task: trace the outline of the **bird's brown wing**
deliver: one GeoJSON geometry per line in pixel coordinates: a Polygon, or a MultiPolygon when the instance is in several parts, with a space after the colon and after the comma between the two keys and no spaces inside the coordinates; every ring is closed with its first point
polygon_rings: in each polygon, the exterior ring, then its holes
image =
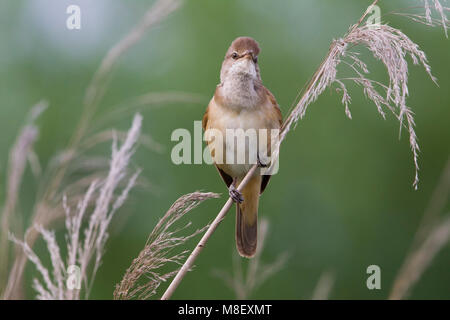
{"type": "Polygon", "coordinates": [[[215,166],[220,174],[223,180],[226,184],[228,188],[229,188],[233,181],[233,178],[226,173],[216,165],[215,166]]]}
{"type": "MultiPolygon", "coordinates": [[[[229,187],[233,181],[232,177],[227,174],[215,164],[215,166],[223,180],[226,184],[228,188],[229,187]]],[[[209,104],[202,119],[202,127],[206,132],[208,119],[209,104]]]]}
{"type": "MultiPolygon", "coordinates": [[[[274,96],[273,95],[267,88],[263,87],[267,97],[273,108],[275,116],[277,117],[281,128],[282,125],[282,116],[281,111],[274,96]]],[[[271,175],[263,175],[262,178],[260,192],[262,194],[266,187],[270,179],[271,175]]]]}
{"type": "Polygon", "coordinates": [[[275,114],[279,122],[280,127],[281,127],[283,123],[281,111],[277,102],[274,96],[267,88],[263,87],[270,102],[274,109],[275,114]]]}

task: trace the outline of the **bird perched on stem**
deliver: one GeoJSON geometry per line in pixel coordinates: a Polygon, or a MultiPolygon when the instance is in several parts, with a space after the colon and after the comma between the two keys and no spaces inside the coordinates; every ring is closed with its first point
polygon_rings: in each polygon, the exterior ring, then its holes
{"type": "Polygon", "coordinates": [[[273,143],[282,124],[282,116],[276,100],[270,91],[263,86],[258,65],[258,55],[260,51],[258,43],[250,37],[239,37],[233,41],[226,53],[220,73],[220,83],[217,87],[204,115],[202,124],[213,161],[221,176],[228,188],[230,196],[236,204],[236,244],[238,252],[241,256],[250,258],[255,254],[257,246],[257,221],[259,197],[266,187],[271,176],[264,170],[259,170],[240,193],[236,188],[253,165],[257,163],[261,168],[271,166],[270,159],[273,143]]]}

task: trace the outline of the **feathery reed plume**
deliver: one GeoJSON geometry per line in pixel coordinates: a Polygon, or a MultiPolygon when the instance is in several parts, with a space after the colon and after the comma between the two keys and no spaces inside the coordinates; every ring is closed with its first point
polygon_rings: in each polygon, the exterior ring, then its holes
{"type": "Polygon", "coordinates": [[[190,239],[205,230],[208,226],[201,228],[186,236],[179,235],[179,233],[190,226],[190,222],[182,227],[175,230],[171,230],[172,225],[179,220],[205,200],[212,198],[218,198],[220,194],[210,193],[194,192],[180,197],[169,209],[166,213],[159,221],[149,236],[145,246],[138,256],[127,270],[121,282],[117,284],[114,293],[114,299],[127,300],[135,298],[142,299],[148,299],[156,293],[156,289],[164,282],[178,272],[178,266],[176,270],[163,274],[158,270],[167,264],[171,264],[180,265],[189,251],[185,250],[176,254],[171,253],[173,249],[183,244],[190,239]],[[146,280],[142,283],[144,276],[146,280]]]}
{"type": "MultiPolygon", "coordinates": [[[[409,133],[409,140],[415,168],[415,174],[413,185],[417,190],[419,180],[418,173],[419,169],[418,160],[419,147],[414,129],[415,125],[413,113],[406,103],[406,99],[409,94],[408,85],[408,63],[405,57],[410,56],[414,65],[422,65],[432,80],[436,82],[425,54],[408,36],[399,30],[384,24],[377,25],[361,24],[366,16],[372,11],[372,7],[379,1],[376,0],[369,8],[357,24],[353,25],[344,37],[333,41],[328,54],[313,77],[302,97],[287,119],[280,135],[281,142],[293,124],[304,117],[308,106],[315,101],[324,90],[334,84],[342,94],[342,102],[345,107],[346,115],[351,118],[349,107],[351,99],[345,83],[347,81],[352,82],[363,88],[365,96],[373,102],[382,117],[386,117],[384,108],[393,113],[400,123],[400,131],[406,119],[406,127],[409,133]],[[367,78],[369,71],[366,63],[358,57],[359,53],[350,50],[358,45],[362,45],[368,49],[376,59],[381,61],[386,68],[389,78],[388,85],[367,78]],[[337,67],[342,63],[348,67],[356,76],[347,78],[337,78],[337,67]]],[[[436,6],[438,12],[445,16],[442,6],[436,6]]],[[[433,1],[438,4],[438,0],[433,1]]]]}
{"type": "MultiPolygon", "coordinates": [[[[423,4],[424,12],[420,13],[415,13],[400,11],[394,11],[387,13],[387,15],[391,14],[406,17],[414,21],[431,27],[442,26],[445,34],[448,39],[448,29],[450,25],[447,16],[447,11],[450,11],[450,8],[442,5],[440,0],[420,0],[423,4]],[[432,6],[434,8],[435,14],[434,16],[432,6]]],[[[442,0],[446,2],[448,0],[442,0]]],[[[416,7],[410,7],[413,8],[418,8],[416,7]]]]}
{"type": "Polygon", "coordinates": [[[450,242],[450,215],[448,214],[443,218],[439,218],[449,200],[450,190],[450,157],[440,179],[440,180],[432,195],[429,206],[426,210],[413,240],[412,247],[396,277],[389,298],[396,300],[407,298],[412,289],[431,262],[435,256],[444,246],[450,242]]]}
{"type": "Polygon", "coordinates": [[[234,250],[233,255],[233,274],[220,270],[215,270],[214,273],[218,278],[222,279],[229,288],[234,291],[236,298],[240,300],[248,299],[253,292],[269,278],[280,270],[286,263],[288,256],[286,252],[282,253],[276,258],[274,262],[267,264],[261,263],[261,256],[267,236],[269,225],[268,219],[263,218],[259,223],[258,243],[259,243],[257,250],[253,259],[249,260],[247,272],[244,275],[242,264],[242,260],[234,250]]]}
{"type": "Polygon", "coordinates": [[[46,268],[27,242],[28,231],[23,242],[10,235],[10,239],[22,247],[26,256],[36,267],[42,278],[42,282],[36,278],[33,281],[33,286],[37,292],[37,299],[80,299],[80,289],[66,287],[64,281],[66,270],[74,266],[78,267],[80,271],[79,278],[80,283],[84,283],[85,299],[88,296],[97,271],[100,266],[105,244],[108,238],[107,230],[112,219],[117,210],[123,205],[141,170],[139,170],[129,178],[127,183],[120,193],[116,195],[120,180],[125,179],[128,165],[135,150],[142,123],[142,118],[138,113],[134,118],[132,125],[123,144],[119,148],[115,138],[112,147],[112,154],[108,176],[103,180],[92,182],[83,199],[78,202],[76,213],[72,214],[70,208],[67,204],[67,198],[64,198],[63,203],[65,214],[67,257],[66,262],[64,262],[53,231],[49,231],[40,225],[33,226],[46,242],[50,257],[52,273],[46,268]],[[89,218],[87,215],[92,198],[96,200],[89,218]],[[85,218],[89,220],[86,226],[82,231],[82,223],[85,218]]]}
{"type": "Polygon", "coordinates": [[[319,279],[311,299],[314,300],[327,300],[333,287],[335,280],[335,276],[333,272],[329,271],[322,273],[319,279]]]}
{"type": "MultiPolygon", "coordinates": [[[[181,5],[182,0],[157,0],[149,10],[147,10],[140,22],[121,40],[109,50],[86,90],[81,118],[66,150],[49,166],[46,179],[40,179],[44,182],[38,192],[38,200],[35,206],[31,225],[38,225],[47,226],[57,219],[64,217],[64,212],[61,202],[65,179],[67,178],[67,171],[70,165],[75,162],[79,147],[85,137],[91,121],[97,107],[100,103],[106,91],[113,67],[124,53],[138,43],[148,29],[166,18],[181,5]]],[[[16,299],[22,297],[21,290],[27,257],[20,251],[16,256],[8,278],[7,288],[2,298],[9,299],[16,299]]],[[[28,245],[32,247],[40,234],[32,227],[27,234],[28,245]]],[[[69,197],[69,202],[75,202],[82,198],[82,194],[69,197]]],[[[99,178],[93,175],[92,177],[99,178]]]]}
{"type": "Polygon", "coordinates": [[[16,140],[16,141],[9,154],[8,171],[5,205],[2,211],[0,241],[0,253],[2,257],[0,264],[0,289],[3,288],[4,283],[8,269],[9,253],[9,245],[7,236],[10,229],[16,208],[19,191],[26,165],[26,162],[32,152],[34,142],[38,139],[39,131],[34,122],[38,117],[48,106],[47,102],[41,101],[30,109],[27,123],[22,129],[16,140]]]}
{"type": "MultiPolygon", "coordinates": [[[[380,114],[385,117],[384,107],[391,111],[400,121],[400,128],[404,125],[403,121],[406,117],[406,126],[409,132],[411,146],[415,168],[415,175],[413,186],[417,189],[418,179],[418,154],[419,148],[414,128],[415,123],[412,112],[406,104],[406,98],[408,94],[408,64],[405,58],[408,54],[412,59],[414,64],[421,64],[434,82],[435,81],[426,57],[425,53],[401,31],[384,24],[376,25],[362,24],[379,0],[375,0],[367,9],[356,24],[352,26],[343,38],[333,41],[327,55],[309,82],[298,103],[285,120],[281,129],[278,145],[272,151],[272,164],[278,159],[280,145],[293,125],[304,116],[308,106],[315,101],[324,90],[333,84],[337,85],[337,90],[343,93],[342,103],[344,104],[347,116],[352,117],[349,109],[350,97],[344,81],[349,80],[363,87],[365,95],[374,102],[380,114]],[[349,50],[359,44],[364,45],[373,55],[377,59],[382,61],[386,68],[390,79],[388,85],[364,77],[369,72],[366,64],[357,57],[357,53],[349,50]],[[341,80],[337,76],[337,67],[343,61],[357,76],[341,80]]],[[[161,299],[169,299],[180,283],[209,239],[232,206],[232,201],[230,197],[222,208],[167,289],[161,299]]],[[[257,170],[258,165],[254,164],[236,190],[241,191],[245,187],[257,170]]]]}
{"type": "Polygon", "coordinates": [[[447,30],[449,27],[449,21],[446,15],[446,11],[450,11],[450,8],[443,6],[442,5],[439,0],[431,0],[437,13],[440,15],[440,20],[436,19],[433,18],[430,6],[430,0],[421,0],[424,2],[425,10],[425,14],[424,16],[420,15],[416,15],[415,18],[420,22],[423,17],[422,22],[425,21],[427,25],[434,26],[441,25],[444,29],[444,31],[447,38],[448,34],[447,30]]]}

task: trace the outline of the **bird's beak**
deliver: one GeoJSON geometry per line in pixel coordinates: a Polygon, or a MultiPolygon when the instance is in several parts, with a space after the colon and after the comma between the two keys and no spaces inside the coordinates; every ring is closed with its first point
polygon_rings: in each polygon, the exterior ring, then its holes
{"type": "Polygon", "coordinates": [[[249,59],[253,61],[253,53],[250,51],[249,51],[245,53],[243,57],[249,59]]]}

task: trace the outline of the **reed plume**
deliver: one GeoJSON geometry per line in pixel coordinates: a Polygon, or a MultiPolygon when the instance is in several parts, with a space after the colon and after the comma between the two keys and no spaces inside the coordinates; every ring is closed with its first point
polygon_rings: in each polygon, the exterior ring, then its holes
{"type": "Polygon", "coordinates": [[[108,173],[105,179],[93,181],[82,199],[78,202],[74,214],[67,202],[67,197],[63,201],[66,231],[65,244],[67,251],[67,258],[63,259],[60,248],[56,240],[54,231],[49,231],[41,225],[34,225],[34,229],[44,238],[50,258],[52,272],[43,264],[41,260],[26,241],[27,233],[24,240],[18,240],[14,235],[10,234],[10,239],[21,246],[27,258],[33,263],[43,279],[33,278],[33,286],[37,293],[37,299],[61,300],[66,299],[80,299],[81,288],[72,288],[65,283],[68,269],[75,266],[79,271],[79,282],[84,284],[85,299],[88,297],[97,271],[100,267],[105,245],[108,238],[108,228],[115,213],[124,203],[140,172],[140,169],[127,178],[127,168],[136,146],[142,125],[142,118],[138,113],[134,118],[132,125],[123,144],[119,147],[115,138],[112,145],[112,154],[108,173]],[[125,187],[118,194],[119,184],[125,177],[128,181],[125,187]],[[83,228],[83,220],[88,220],[87,225],[83,228]],[[95,205],[91,208],[90,203],[95,199],[95,205]]]}
{"type": "Polygon", "coordinates": [[[177,254],[172,253],[173,249],[177,248],[206,229],[208,225],[185,236],[178,234],[192,224],[189,222],[182,227],[174,230],[171,227],[188,213],[204,201],[211,198],[218,198],[219,194],[211,193],[194,192],[180,197],[169,209],[161,219],[150,234],[144,248],[134,260],[124,275],[120,283],[116,285],[114,293],[114,299],[127,300],[135,298],[142,299],[147,299],[154,295],[161,283],[166,281],[178,272],[178,267],[186,257],[188,250],[184,250],[177,254]],[[176,269],[170,272],[162,273],[158,270],[167,264],[176,266],[176,269]]]}

